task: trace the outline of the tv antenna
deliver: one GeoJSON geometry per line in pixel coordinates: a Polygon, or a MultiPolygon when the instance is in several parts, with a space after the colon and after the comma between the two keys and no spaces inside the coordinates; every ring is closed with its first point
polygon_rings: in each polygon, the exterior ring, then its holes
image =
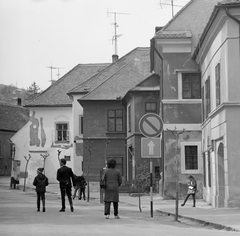
{"type": "Polygon", "coordinates": [[[116,55],[118,54],[117,49],[117,41],[120,36],[122,36],[122,34],[120,35],[117,34],[117,26],[118,28],[117,19],[117,15],[130,15],[127,13],[113,12],[109,12],[107,8],[107,15],[112,14],[114,15],[114,36],[112,38],[112,42],[114,42],[114,54],[116,55]]]}
{"type": "Polygon", "coordinates": [[[47,67],[47,68],[51,69],[51,78],[50,82],[53,83],[54,82],[52,73],[53,71],[53,70],[57,69],[58,71],[57,75],[59,80],[60,72],[59,74],[59,69],[62,69],[64,67],[53,67],[51,63],[51,66],[47,67]]]}
{"type": "Polygon", "coordinates": [[[60,76],[59,70],[61,69],[65,69],[62,67],[57,67],[58,73],[55,75],[57,75],[59,80],[60,76]]]}
{"type": "Polygon", "coordinates": [[[172,18],[174,15],[174,7],[178,7],[182,8],[184,6],[176,5],[173,3],[173,0],[171,0],[171,3],[170,4],[168,3],[162,3],[162,0],[160,0],[160,6],[162,9],[162,5],[170,5],[171,6],[172,10],[172,18]]]}
{"type": "Polygon", "coordinates": [[[52,75],[52,71],[55,69],[57,69],[57,67],[53,67],[51,63],[51,66],[47,67],[47,68],[51,69],[51,78],[50,82],[53,83],[52,75]]]}

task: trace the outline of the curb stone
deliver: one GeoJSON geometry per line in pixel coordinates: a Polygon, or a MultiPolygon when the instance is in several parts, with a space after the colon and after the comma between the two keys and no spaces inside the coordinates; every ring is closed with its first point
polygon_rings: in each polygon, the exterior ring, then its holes
{"type": "MultiPolygon", "coordinates": [[[[232,231],[238,232],[240,231],[231,227],[219,224],[213,223],[207,221],[201,220],[194,218],[189,217],[180,215],[177,216],[180,218],[190,220],[190,221],[199,223],[203,225],[204,227],[206,226],[210,226],[215,229],[221,230],[232,231]]],[[[175,216],[175,214],[164,211],[158,210],[156,211],[162,214],[168,215],[175,216]]]]}

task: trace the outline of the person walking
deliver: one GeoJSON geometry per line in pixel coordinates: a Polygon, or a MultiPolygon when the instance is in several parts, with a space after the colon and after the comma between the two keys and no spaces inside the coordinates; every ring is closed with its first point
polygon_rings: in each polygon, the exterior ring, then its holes
{"type": "Polygon", "coordinates": [[[34,178],[33,185],[36,186],[37,200],[37,210],[39,213],[40,209],[40,203],[42,199],[42,211],[44,212],[46,211],[45,204],[45,198],[46,186],[48,186],[49,182],[48,183],[48,178],[43,174],[44,168],[38,168],[37,171],[37,176],[34,178]]]}
{"type": "Polygon", "coordinates": [[[80,198],[80,194],[81,182],[81,176],[78,176],[74,175],[75,183],[75,187],[73,197],[74,200],[78,192],[78,200],[80,198]]]}
{"type": "Polygon", "coordinates": [[[78,199],[81,200],[83,195],[83,199],[86,200],[85,191],[86,186],[87,184],[83,175],[79,176],[74,175],[75,181],[75,188],[73,196],[73,198],[74,200],[77,194],[78,191],[78,199]]]}
{"type": "Polygon", "coordinates": [[[65,204],[65,195],[67,195],[69,201],[71,212],[73,212],[74,211],[72,198],[71,193],[72,184],[75,188],[75,182],[74,175],[72,169],[66,166],[66,161],[63,157],[60,161],[60,163],[61,167],[58,169],[57,174],[57,180],[59,181],[60,191],[61,192],[62,208],[58,211],[63,212],[65,212],[66,207],[65,204]]]}
{"type": "Polygon", "coordinates": [[[119,191],[119,189],[120,185],[121,187],[122,182],[122,178],[119,170],[117,169],[116,168],[116,160],[114,159],[109,159],[107,162],[107,168],[104,173],[104,175],[103,177],[106,183],[105,193],[104,198],[105,205],[104,206],[104,214],[107,220],[108,218],[109,220],[110,212],[111,202],[113,202],[114,211],[114,215],[116,219],[119,219],[120,218],[118,214],[119,191]]]}
{"type": "Polygon", "coordinates": [[[85,201],[86,199],[85,191],[87,184],[87,183],[84,177],[84,175],[81,175],[80,178],[80,185],[79,196],[79,200],[83,199],[82,198],[82,196],[85,201]]]}
{"type": "Polygon", "coordinates": [[[181,205],[182,206],[184,206],[188,199],[190,195],[192,195],[193,201],[193,207],[196,207],[196,195],[197,187],[197,183],[194,177],[190,175],[188,178],[189,180],[188,186],[188,190],[187,195],[184,201],[181,205]]]}

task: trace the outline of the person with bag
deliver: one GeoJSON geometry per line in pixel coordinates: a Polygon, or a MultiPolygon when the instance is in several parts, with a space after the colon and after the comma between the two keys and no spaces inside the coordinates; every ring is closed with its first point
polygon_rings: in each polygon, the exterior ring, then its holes
{"type": "Polygon", "coordinates": [[[74,175],[72,169],[66,166],[66,159],[62,158],[60,161],[60,163],[61,167],[58,169],[57,174],[57,179],[59,182],[60,189],[61,193],[62,207],[59,211],[61,212],[65,212],[65,195],[67,195],[69,201],[71,212],[73,212],[74,211],[72,198],[71,193],[72,184],[75,188],[75,182],[74,175]]]}
{"type": "Polygon", "coordinates": [[[37,210],[39,213],[40,209],[40,203],[42,199],[42,211],[44,212],[46,211],[45,204],[45,198],[46,186],[48,186],[49,182],[48,183],[48,178],[43,174],[44,168],[38,168],[37,171],[37,176],[34,178],[33,185],[36,186],[37,200],[37,210]]]}
{"type": "Polygon", "coordinates": [[[109,159],[107,162],[107,168],[104,173],[103,179],[105,180],[106,185],[104,199],[105,204],[104,207],[104,214],[107,220],[108,218],[109,220],[111,203],[113,201],[114,215],[116,219],[120,219],[119,215],[118,214],[119,191],[119,187],[121,186],[122,182],[122,178],[119,170],[117,169],[116,168],[116,160],[114,159],[109,159]]]}
{"type": "Polygon", "coordinates": [[[188,190],[187,195],[184,201],[181,205],[182,206],[184,206],[188,199],[190,195],[192,195],[193,201],[193,207],[196,207],[196,195],[197,187],[197,183],[194,177],[190,175],[188,178],[189,180],[188,186],[188,190]]]}

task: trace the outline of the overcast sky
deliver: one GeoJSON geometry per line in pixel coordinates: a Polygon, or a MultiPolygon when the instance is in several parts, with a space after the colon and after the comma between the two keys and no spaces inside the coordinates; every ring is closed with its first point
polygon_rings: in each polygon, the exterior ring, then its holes
{"type": "MultiPolygon", "coordinates": [[[[102,63],[111,62],[112,56],[115,52],[115,45],[112,40],[115,32],[114,23],[114,16],[116,11],[117,33],[117,54],[121,57],[137,47],[150,47],[150,40],[154,35],[155,26],[164,26],[172,17],[172,9],[171,4],[172,0],[0,0],[0,84],[10,85],[11,84],[21,88],[28,88],[34,81],[40,86],[41,90],[45,90],[50,84],[51,79],[56,80],[65,74],[78,64],[93,63],[102,63]],[[57,68],[52,70],[52,78],[50,66],[57,68]]],[[[173,0],[174,7],[173,9],[174,15],[191,0],[173,0]]]]}

